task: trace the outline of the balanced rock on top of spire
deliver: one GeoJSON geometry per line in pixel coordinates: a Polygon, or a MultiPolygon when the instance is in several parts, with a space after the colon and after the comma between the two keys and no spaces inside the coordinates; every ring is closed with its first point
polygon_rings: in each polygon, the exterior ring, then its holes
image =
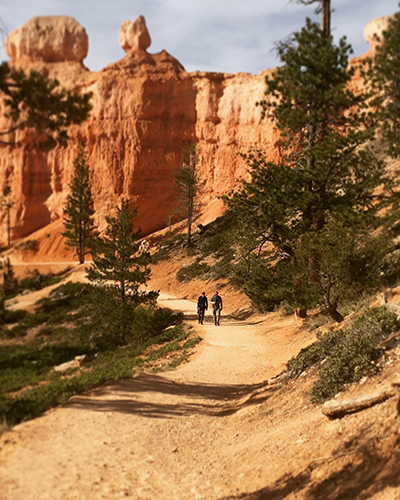
{"type": "Polygon", "coordinates": [[[126,52],[133,50],[146,50],[151,44],[151,40],[150,35],[147,28],[145,19],[143,16],[139,16],[132,21],[127,20],[123,22],[120,28],[120,32],[119,39],[122,49],[126,52]]]}

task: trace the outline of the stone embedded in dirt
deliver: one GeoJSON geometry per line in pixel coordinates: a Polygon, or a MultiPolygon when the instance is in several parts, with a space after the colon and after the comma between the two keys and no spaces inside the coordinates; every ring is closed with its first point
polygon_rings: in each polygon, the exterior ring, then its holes
{"type": "Polygon", "coordinates": [[[74,359],[78,364],[80,366],[89,360],[87,355],[79,355],[74,358],[74,359]]]}
{"type": "Polygon", "coordinates": [[[69,361],[53,367],[53,370],[57,372],[64,372],[70,369],[79,368],[82,364],[88,360],[88,357],[85,355],[79,355],[74,358],[74,360],[69,361]]]}
{"type": "Polygon", "coordinates": [[[11,60],[12,64],[21,59],[25,58],[35,61],[41,61],[49,63],[71,61],[82,63],[88,52],[88,37],[84,28],[74,19],[68,16],[45,16],[43,17],[34,17],[22,26],[11,32],[7,37],[5,41],[5,49],[11,60]]]}
{"type": "Polygon", "coordinates": [[[126,52],[133,50],[146,50],[151,44],[151,38],[147,28],[145,19],[143,16],[139,16],[132,21],[126,20],[121,24],[119,39],[122,49],[126,52]]]}
{"type": "Polygon", "coordinates": [[[66,362],[59,365],[53,367],[53,370],[56,372],[64,372],[70,369],[73,369],[79,367],[79,365],[77,361],[75,360],[71,360],[73,361],[66,362]]]}

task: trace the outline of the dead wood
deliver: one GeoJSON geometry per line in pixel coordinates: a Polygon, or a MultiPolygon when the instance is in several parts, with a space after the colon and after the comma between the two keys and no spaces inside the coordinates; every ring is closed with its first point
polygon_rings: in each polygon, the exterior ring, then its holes
{"type": "Polygon", "coordinates": [[[385,348],[385,346],[395,339],[400,338],[400,331],[397,331],[384,340],[377,346],[379,350],[380,349],[385,348]]]}
{"type": "Polygon", "coordinates": [[[396,395],[395,389],[391,388],[376,394],[363,396],[358,398],[350,399],[342,401],[331,400],[324,403],[322,410],[323,414],[331,418],[340,418],[347,414],[357,412],[383,402],[396,395]]]}

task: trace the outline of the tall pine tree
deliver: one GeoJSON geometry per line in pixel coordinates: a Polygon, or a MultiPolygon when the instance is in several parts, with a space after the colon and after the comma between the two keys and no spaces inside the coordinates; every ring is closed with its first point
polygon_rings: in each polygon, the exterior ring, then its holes
{"type": "Polygon", "coordinates": [[[63,234],[66,240],[66,245],[75,249],[80,264],[84,263],[85,259],[85,255],[93,243],[93,239],[96,235],[93,217],[93,204],[89,174],[89,166],[87,163],[87,155],[85,149],[85,143],[81,142],[79,153],[74,162],[74,178],[69,186],[70,190],[64,209],[64,222],[65,230],[63,234]]]}
{"type": "Polygon", "coordinates": [[[194,143],[182,151],[182,160],[180,164],[176,169],[174,173],[174,186],[176,193],[177,207],[176,212],[187,220],[187,244],[191,245],[192,229],[193,220],[199,208],[199,195],[203,187],[203,184],[200,178],[199,159],[199,149],[194,143]]]}
{"type": "Polygon", "coordinates": [[[139,252],[139,246],[137,242],[140,235],[140,230],[134,232],[132,219],[136,216],[137,212],[136,208],[130,209],[128,200],[122,198],[120,207],[116,207],[116,216],[106,216],[107,225],[104,236],[97,238],[95,248],[92,252],[93,262],[87,273],[89,280],[107,285],[113,289],[116,295],[123,303],[128,300],[137,304],[155,299],[158,295],[153,292],[146,292],[139,290],[140,286],[146,284],[150,276],[150,270],[148,266],[150,259],[150,252],[139,252]]]}
{"type": "MultiPolygon", "coordinates": [[[[324,301],[333,318],[339,321],[343,319],[337,309],[339,302],[351,290],[344,283],[338,266],[327,266],[318,258],[319,254],[334,261],[338,255],[332,236],[335,228],[341,239],[347,237],[354,245],[347,248],[347,258],[340,251],[340,259],[354,265],[353,277],[360,277],[355,270],[362,268],[363,256],[366,252],[368,230],[378,224],[379,199],[375,189],[386,182],[381,165],[365,145],[375,132],[367,121],[367,114],[363,112],[363,95],[356,96],[347,88],[353,72],[348,69],[348,56],[351,50],[344,38],[335,46],[331,35],[327,35],[314,23],[307,19],[306,26],[289,40],[279,45],[279,55],[283,65],[277,69],[272,78],[266,78],[266,98],[258,104],[271,116],[282,137],[284,151],[280,163],[268,162],[262,152],[256,151],[242,156],[249,166],[251,181],[243,182],[240,190],[226,199],[227,205],[236,214],[239,233],[237,240],[242,250],[243,263],[237,268],[246,290],[259,305],[269,308],[284,300],[303,311],[324,301]],[[307,245],[312,245],[318,252],[304,252],[307,245]]],[[[370,263],[371,277],[378,270],[370,263]]]]}

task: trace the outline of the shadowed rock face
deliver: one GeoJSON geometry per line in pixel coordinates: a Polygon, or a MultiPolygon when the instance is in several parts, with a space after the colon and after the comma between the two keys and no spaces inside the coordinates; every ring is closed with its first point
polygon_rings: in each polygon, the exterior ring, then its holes
{"type": "MultiPolygon", "coordinates": [[[[6,43],[13,65],[26,69],[37,69],[52,78],[57,78],[63,86],[82,92],[93,92],[91,116],[83,125],[70,128],[71,139],[68,148],[57,148],[47,154],[36,149],[37,135],[33,130],[18,131],[7,139],[19,142],[17,147],[0,146],[0,191],[9,184],[14,205],[11,213],[14,239],[27,235],[62,217],[73,171],[73,162],[77,155],[81,141],[86,141],[96,214],[101,227],[105,216],[111,213],[122,197],[127,197],[138,210],[137,224],[145,235],[166,226],[168,214],[174,205],[173,172],[180,160],[182,150],[195,140],[201,149],[200,168],[207,185],[203,197],[204,216],[201,222],[206,223],[221,214],[223,206],[218,197],[234,189],[248,169],[238,154],[253,148],[264,149],[268,160],[278,160],[280,156],[280,139],[269,118],[261,120],[261,110],[254,104],[263,97],[265,87],[264,78],[273,71],[267,70],[255,76],[244,73],[232,74],[198,72],[187,73],[179,62],[165,51],[157,54],[146,53],[150,38],[143,17],[123,23],[120,34],[121,43],[127,52],[124,58],[95,73],[88,71],[81,63],[87,52],[87,38],[83,28],[72,18],[35,18],[11,34],[6,43]],[[30,34],[31,40],[22,42],[30,34]],[[16,33],[20,33],[20,44],[16,33]]],[[[7,126],[0,101],[0,131],[7,126]]],[[[4,243],[6,225],[3,219],[2,230],[4,243]]]]}

